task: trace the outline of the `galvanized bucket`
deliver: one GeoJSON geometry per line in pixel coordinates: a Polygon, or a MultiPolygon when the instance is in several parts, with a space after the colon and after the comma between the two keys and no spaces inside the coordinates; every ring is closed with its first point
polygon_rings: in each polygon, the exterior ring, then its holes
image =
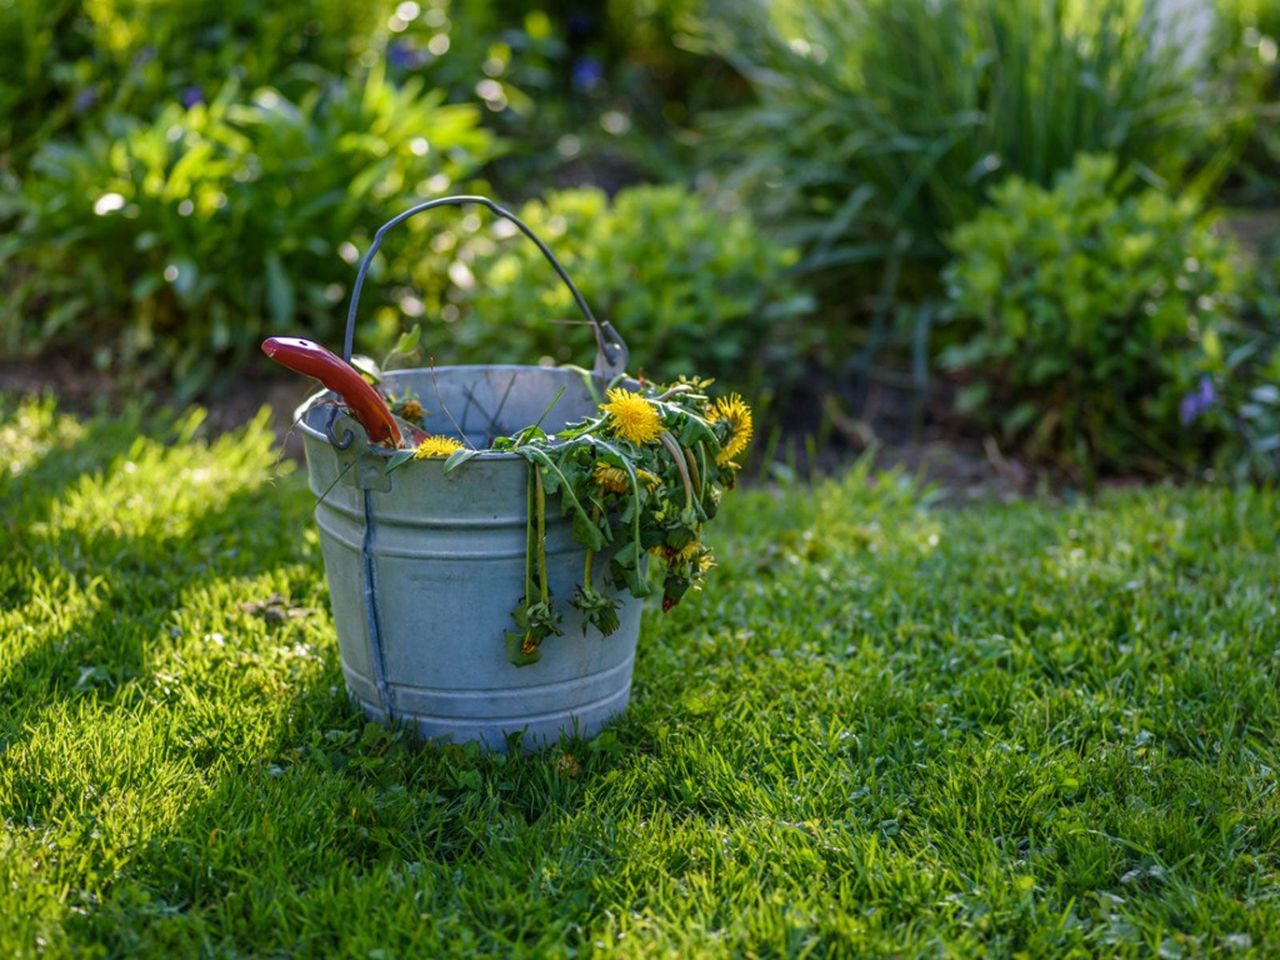
{"type": "MultiPolygon", "coordinates": [[[[464,437],[480,454],[447,475],[440,459],[412,461],[387,474],[388,449],[369,446],[362,428],[341,413],[328,390],[312,396],[296,413],[304,445],[347,690],[368,716],[383,722],[412,724],[425,737],[455,742],[478,741],[489,749],[505,750],[509,734],[522,733],[521,744],[532,749],[566,735],[591,736],[627,706],[642,604],[625,592],[619,594],[621,627],[607,638],[584,626],[577,610],[564,603],[563,636],[547,638],[539,662],[518,667],[508,659],[505,633],[515,628],[511,614],[524,593],[528,465],[519,455],[485,450],[495,436],[509,435],[538,420],[563,388],[542,424],[549,433],[596,411],[596,397],[625,367],[628,351],[610,324],[597,321],[555,257],[519,218],[484,197],[447,197],[416,206],[382,226],[360,265],[348,315],[343,359],[351,359],[357,306],[367,269],[387,230],[416,214],[442,205],[480,204],[510,221],[536,244],[565,283],[596,334],[598,353],[593,371],[527,366],[460,366],[394,371],[384,378],[391,392],[414,391],[425,407],[427,432],[464,437]]],[[[558,510],[549,510],[546,531],[548,580],[554,596],[566,601],[581,581],[585,556],[558,510]]],[[[595,588],[610,590],[597,573],[595,588]]]]}

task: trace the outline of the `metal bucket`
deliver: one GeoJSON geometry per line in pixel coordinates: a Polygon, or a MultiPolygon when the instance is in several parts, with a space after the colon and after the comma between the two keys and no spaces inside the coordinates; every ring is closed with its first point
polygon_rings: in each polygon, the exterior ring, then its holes
{"type": "MultiPolygon", "coordinates": [[[[446,476],[441,459],[411,461],[387,475],[388,449],[369,446],[362,429],[339,411],[327,390],[310,398],[296,414],[304,445],[347,690],[368,716],[383,722],[412,724],[425,737],[457,742],[478,740],[489,749],[504,750],[510,733],[524,733],[521,744],[534,748],[568,735],[592,736],[628,703],[642,603],[624,591],[618,594],[621,627],[607,639],[591,626],[584,632],[580,613],[567,604],[583,574],[584,550],[572,537],[570,521],[549,509],[546,528],[548,582],[564,613],[563,635],[546,639],[539,662],[517,667],[508,659],[505,633],[515,628],[511,615],[524,593],[528,463],[516,454],[484,451],[446,476]]],[[[597,410],[596,394],[626,366],[626,347],[609,324],[598,322],[549,250],[516,217],[482,197],[451,197],[422,204],[393,219],[378,232],[361,265],[349,310],[344,359],[351,359],[357,303],[367,268],[386,230],[420,211],[447,204],[480,203],[511,221],[540,247],[596,330],[598,353],[594,371],[520,366],[462,366],[394,371],[384,378],[389,390],[415,392],[426,410],[425,427],[430,434],[463,435],[477,450],[538,420],[564,388],[542,423],[548,434],[597,410]]],[[[610,591],[597,572],[595,588],[610,591]]]]}

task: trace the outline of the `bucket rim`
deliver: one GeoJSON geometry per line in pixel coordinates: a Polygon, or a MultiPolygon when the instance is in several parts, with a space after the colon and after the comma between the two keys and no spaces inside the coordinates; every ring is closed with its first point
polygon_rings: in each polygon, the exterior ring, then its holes
{"type": "MultiPolygon", "coordinates": [[[[521,364],[456,364],[447,366],[408,368],[400,368],[386,373],[392,375],[431,372],[436,374],[460,371],[563,372],[584,375],[602,380],[581,368],[574,368],[521,364]]],[[[322,399],[336,396],[333,391],[325,388],[309,395],[293,412],[293,423],[305,436],[336,448],[328,435],[307,423],[305,418],[312,406],[322,399]]],[[[507,461],[527,462],[526,458],[515,452],[484,449],[475,452],[470,459],[492,462],[507,461]]],[[[388,459],[397,451],[376,444],[366,444],[364,453],[388,459]]]]}

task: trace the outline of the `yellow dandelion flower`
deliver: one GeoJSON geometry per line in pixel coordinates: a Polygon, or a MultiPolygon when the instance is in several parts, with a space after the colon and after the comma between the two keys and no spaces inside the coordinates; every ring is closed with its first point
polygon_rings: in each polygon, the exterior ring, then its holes
{"type": "Polygon", "coordinates": [[[593,479],[597,486],[606,491],[618,494],[626,494],[630,487],[628,474],[622,469],[603,462],[598,462],[593,473],[593,479]]]}
{"type": "Polygon", "coordinates": [[[731,464],[732,459],[745,451],[753,435],[753,419],[751,410],[738,394],[734,393],[727,397],[722,397],[708,409],[706,419],[713,423],[724,420],[730,424],[730,431],[717,458],[717,463],[722,466],[731,464]]]}
{"type": "Polygon", "coordinates": [[[701,557],[699,561],[699,568],[700,572],[705,573],[716,566],[716,563],[713,555],[709,552],[701,557]]]}
{"type": "MultiPolygon", "coordinates": [[[[701,542],[695,540],[678,549],[662,544],[657,545],[649,549],[650,554],[662,559],[671,564],[686,563],[693,561],[699,557],[706,549],[701,542]]],[[[710,556],[708,551],[705,556],[710,556]]]]}
{"type": "Polygon", "coordinates": [[[425,412],[420,402],[411,399],[406,401],[400,406],[399,415],[403,418],[412,421],[416,421],[421,420],[425,412]]]}
{"type": "Polygon", "coordinates": [[[601,405],[601,409],[611,416],[613,433],[635,444],[642,445],[656,440],[663,430],[661,418],[652,403],[639,394],[622,388],[613,388],[608,391],[608,403],[601,405]]]}
{"type": "Polygon", "coordinates": [[[644,469],[636,469],[637,479],[651,490],[657,487],[661,482],[660,478],[654,474],[644,469]]]}
{"type": "Polygon", "coordinates": [[[681,549],[675,556],[675,560],[682,563],[691,561],[698,556],[704,550],[703,545],[697,540],[691,542],[681,549]]]}
{"type": "Polygon", "coordinates": [[[417,446],[414,453],[414,459],[445,458],[464,448],[463,444],[457,440],[449,437],[434,435],[427,435],[417,446]]]}

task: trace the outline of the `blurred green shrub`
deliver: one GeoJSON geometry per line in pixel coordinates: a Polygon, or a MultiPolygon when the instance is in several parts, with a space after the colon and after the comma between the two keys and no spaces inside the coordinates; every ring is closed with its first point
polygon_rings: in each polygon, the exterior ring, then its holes
{"type": "Polygon", "coordinates": [[[344,0],[303,0],[269,5],[256,0],[0,0],[0,154],[13,152],[21,162],[46,139],[67,129],[86,132],[105,116],[125,112],[147,119],[170,104],[210,99],[230,77],[239,80],[245,90],[268,84],[295,98],[324,75],[341,75],[367,49],[369,35],[396,5],[387,0],[371,3],[349,3],[344,0]]]}
{"type": "Polygon", "coordinates": [[[397,89],[376,69],[363,80],[339,81],[294,103],[268,87],[242,102],[233,83],[210,103],[168,107],[151,123],[113,116],[105,131],[79,144],[51,143],[40,151],[22,188],[20,226],[0,244],[0,264],[13,286],[0,311],[4,347],[13,352],[62,349],[92,354],[98,365],[171,376],[187,394],[209,384],[244,360],[266,332],[297,332],[332,339],[358,249],[405,197],[440,193],[476,170],[493,152],[491,136],[479,128],[476,108],[466,105],[441,106],[439,94],[424,94],[416,82],[397,89]]]}
{"type": "Polygon", "coordinates": [[[674,134],[710,103],[724,104],[728,89],[745,92],[722,61],[687,50],[681,24],[692,19],[704,0],[555,0],[530,6],[494,0],[307,0],[275,5],[241,0],[0,0],[0,169],[22,173],[41,144],[53,138],[85,137],[101,130],[107,118],[123,113],[150,121],[169,106],[210,100],[229,78],[248,90],[268,85],[295,102],[314,87],[382,63],[393,83],[414,81],[445,92],[446,101],[481,105],[484,125],[513,139],[508,159],[492,170],[508,196],[529,197],[551,182],[562,184],[584,178],[615,187],[644,178],[684,175],[693,151],[674,134]]]}
{"type": "Polygon", "coordinates": [[[1199,429],[1219,430],[1224,439],[1216,462],[1220,476],[1233,481],[1280,482],[1280,244],[1271,242],[1248,273],[1242,297],[1243,309],[1242,322],[1227,340],[1226,361],[1184,398],[1181,412],[1186,423],[1194,422],[1199,429]]]}
{"type": "Polygon", "coordinates": [[[1236,269],[1230,245],[1214,233],[1191,196],[1174,199],[1152,188],[1126,196],[1113,156],[1083,156],[1048,190],[1015,176],[993,189],[993,204],[949,238],[958,256],[945,275],[955,320],[941,365],[963,374],[960,407],[1027,455],[1051,459],[1089,480],[1100,470],[1165,470],[1197,463],[1214,424],[1187,414],[1182,400],[1200,390],[1207,405],[1211,399],[1201,380],[1226,370],[1222,334],[1232,318],[1236,269]]]}
{"type": "Polygon", "coordinates": [[[1215,26],[1208,39],[1208,56],[1214,69],[1216,98],[1227,110],[1239,132],[1241,141],[1223,193],[1232,204],[1265,203],[1273,205],[1280,201],[1280,32],[1280,4],[1272,0],[1215,0],[1215,26]]]}
{"type": "Polygon", "coordinates": [[[553,185],[563,186],[584,180],[613,190],[646,179],[684,179],[694,158],[689,138],[680,136],[702,110],[745,97],[746,86],[721,59],[688,49],[689,31],[704,0],[547,0],[534,6],[478,0],[450,3],[446,0],[423,0],[418,16],[406,22],[393,17],[385,39],[386,57],[398,76],[423,76],[451,91],[451,98],[476,98],[486,106],[486,120],[514,144],[492,173],[508,196],[530,197],[553,185]]]}
{"type": "Polygon", "coordinates": [[[1225,442],[1218,458],[1220,472],[1225,479],[1237,482],[1275,482],[1280,480],[1280,347],[1273,332],[1271,336],[1246,344],[1239,353],[1247,352],[1247,357],[1224,377],[1225,383],[1221,389],[1201,387],[1198,393],[1188,394],[1187,409],[1198,416],[1207,416],[1224,423],[1225,442]]]}
{"type": "MultiPolygon", "coordinates": [[[[758,232],[746,213],[713,210],[699,197],[675,186],[646,186],[624,189],[611,201],[598,189],[564,190],[524,205],[517,214],[552,249],[598,316],[612,322],[631,348],[631,370],[659,380],[692,373],[715,378],[745,388],[768,372],[775,384],[794,380],[803,373],[802,358],[814,327],[804,319],[812,304],[787,278],[795,255],[758,232]]],[[[418,290],[433,307],[423,334],[428,355],[433,362],[534,363],[541,358],[590,366],[595,344],[569,293],[536,247],[504,221],[489,222],[471,213],[447,227],[435,221],[434,255],[417,271],[418,290]]],[[[388,342],[403,321],[397,312],[384,311],[380,341],[388,342]]],[[[417,295],[402,291],[402,311],[416,317],[424,309],[417,295]]]]}
{"type": "Polygon", "coordinates": [[[901,296],[935,293],[939,268],[949,256],[945,237],[979,210],[990,185],[1011,174],[1045,186],[1082,151],[1113,153],[1122,168],[1133,166],[1150,179],[1182,184],[1192,163],[1208,151],[1209,115],[1176,33],[1157,21],[1158,0],[928,0],[754,0],[730,4],[709,29],[709,41],[752,81],[760,104],[724,119],[717,138],[729,149],[728,182],[750,198],[767,223],[781,225],[783,239],[806,251],[801,267],[829,285],[833,304],[848,304],[850,284],[874,292],[888,272],[901,296]]]}
{"type": "Polygon", "coordinates": [[[398,82],[416,78],[447,92],[450,100],[483,103],[488,109],[486,120],[529,115],[535,107],[527,92],[545,86],[549,63],[561,54],[563,42],[542,10],[511,9],[496,0],[432,0],[401,2],[383,1],[384,10],[369,36],[369,49],[385,60],[389,76],[398,82]]]}
{"type": "Polygon", "coordinates": [[[81,15],[81,0],[0,0],[0,169],[11,166],[10,154],[16,150],[31,151],[38,132],[58,129],[80,107],[86,107],[92,94],[84,93],[77,99],[78,72],[77,64],[93,54],[90,45],[73,27],[81,15]]]}

